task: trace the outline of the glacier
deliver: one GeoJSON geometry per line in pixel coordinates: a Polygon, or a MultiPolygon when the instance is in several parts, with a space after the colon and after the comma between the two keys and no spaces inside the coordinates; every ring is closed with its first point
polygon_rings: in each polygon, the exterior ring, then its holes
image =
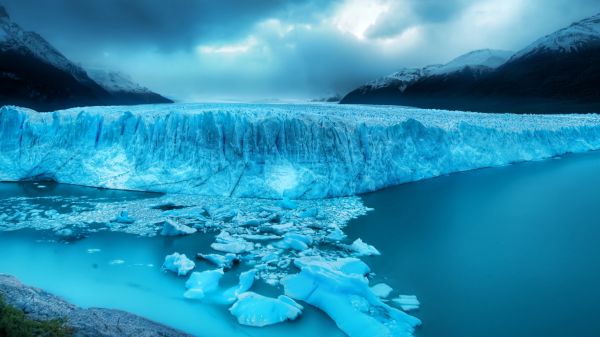
{"type": "Polygon", "coordinates": [[[204,195],[286,199],[314,199],[352,195],[376,190],[389,186],[455,172],[516,162],[542,159],[571,152],[583,152],[600,148],[600,115],[532,115],[488,114],[383,106],[308,104],[174,104],[75,108],[47,113],[11,106],[0,108],[0,181],[49,180],[65,183],[107,188],[204,195]]]}

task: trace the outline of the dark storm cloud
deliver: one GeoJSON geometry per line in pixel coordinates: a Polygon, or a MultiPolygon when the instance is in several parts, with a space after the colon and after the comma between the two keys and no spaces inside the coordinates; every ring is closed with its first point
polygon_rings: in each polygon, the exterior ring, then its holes
{"type": "Polygon", "coordinates": [[[387,38],[395,36],[401,33],[410,26],[418,24],[420,25],[436,23],[443,23],[454,19],[466,8],[473,4],[475,0],[407,0],[392,2],[388,11],[384,13],[378,22],[374,25],[366,32],[368,37],[375,38],[387,38]]]}
{"type": "Polygon", "coordinates": [[[262,0],[0,0],[7,8],[14,20],[26,29],[38,32],[72,59],[86,66],[101,67],[123,71],[142,84],[177,99],[187,100],[225,98],[317,97],[335,93],[344,93],[362,83],[407,66],[421,66],[433,63],[444,63],[461,54],[479,48],[518,50],[541,36],[600,11],[600,0],[262,0]]]}
{"type": "Polygon", "coordinates": [[[321,4],[317,1],[250,0],[232,0],[226,1],[204,0],[66,0],[2,0],[12,16],[25,27],[41,32],[54,40],[69,40],[84,46],[96,44],[105,45],[134,45],[149,44],[168,51],[181,48],[188,48],[200,42],[238,38],[244,35],[251,26],[262,19],[273,16],[309,16],[321,4]]]}

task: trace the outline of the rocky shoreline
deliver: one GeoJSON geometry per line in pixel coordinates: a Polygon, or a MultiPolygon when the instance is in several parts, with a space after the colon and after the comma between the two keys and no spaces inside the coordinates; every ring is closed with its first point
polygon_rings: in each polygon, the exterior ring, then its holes
{"type": "Polygon", "coordinates": [[[95,337],[99,336],[106,337],[128,336],[135,337],[171,337],[192,336],[183,332],[165,326],[147,319],[119,310],[100,308],[80,308],[56,296],[37,288],[25,285],[16,278],[5,274],[0,274],[0,294],[8,304],[22,310],[29,318],[39,320],[64,319],[67,326],[73,329],[74,336],[81,337],[95,337]]]}

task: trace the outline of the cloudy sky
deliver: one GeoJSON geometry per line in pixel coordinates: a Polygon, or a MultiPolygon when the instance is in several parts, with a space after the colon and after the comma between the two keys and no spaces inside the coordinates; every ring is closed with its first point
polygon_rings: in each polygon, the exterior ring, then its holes
{"type": "Polygon", "coordinates": [[[594,0],[248,0],[0,0],[16,22],[26,29],[38,32],[70,58],[86,67],[114,69],[128,74],[138,82],[172,98],[183,101],[247,100],[268,99],[306,99],[346,92],[364,82],[406,66],[421,66],[433,63],[444,63],[461,54],[474,49],[487,48],[519,50],[537,38],[585,17],[600,12],[600,1],[594,0]]]}

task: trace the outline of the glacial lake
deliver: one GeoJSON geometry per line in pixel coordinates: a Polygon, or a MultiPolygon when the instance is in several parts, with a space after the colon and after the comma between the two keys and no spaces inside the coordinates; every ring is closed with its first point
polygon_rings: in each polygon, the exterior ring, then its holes
{"type": "MultiPolygon", "coordinates": [[[[376,274],[371,283],[385,282],[394,288],[394,294],[416,294],[421,302],[421,309],[412,313],[424,322],[415,335],[421,337],[479,337],[560,336],[597,337],[600,333],[600,322],[595,318],[600,310],[600,186],[600,153],[596,152],[547,160],[465,172],[398,186],[362,196],[365,204],[375,210],[352,221],[344,230],[351,241],[359,237],[378,248],[382,256],[363,258],[376,274]]],[[[147,237],[104,231],[90,234],[84,238],[64,240],[49,231],[19,230],[0,233],[0,272],[15,275],[25,283],[43,288],[78,305],[123,309],[200,336],[341,336],[334,323],[324,314],[308,306],[299,320],[261,329],[242,326],[221,306],[188,301],[182,298],[184,279],[160,269],[165,255],[177,251],[193,256],[212,242],[214,235],[198,234],[179,238],[147,237]]],[[[67,185],[47,184],[43,189],[32,183],[0,183],[0,203],[6,198],[62,195],[92,203],[96,200],[120,201],[135,198],[153,198],[154,194],[104,190],[67,185]]],[[[70,205],[42,197],[39,209],[68,210],[70,205]]],[[[281,290],[258,282],[252,290],[267,295],[277,295],[281,290]]]]}

